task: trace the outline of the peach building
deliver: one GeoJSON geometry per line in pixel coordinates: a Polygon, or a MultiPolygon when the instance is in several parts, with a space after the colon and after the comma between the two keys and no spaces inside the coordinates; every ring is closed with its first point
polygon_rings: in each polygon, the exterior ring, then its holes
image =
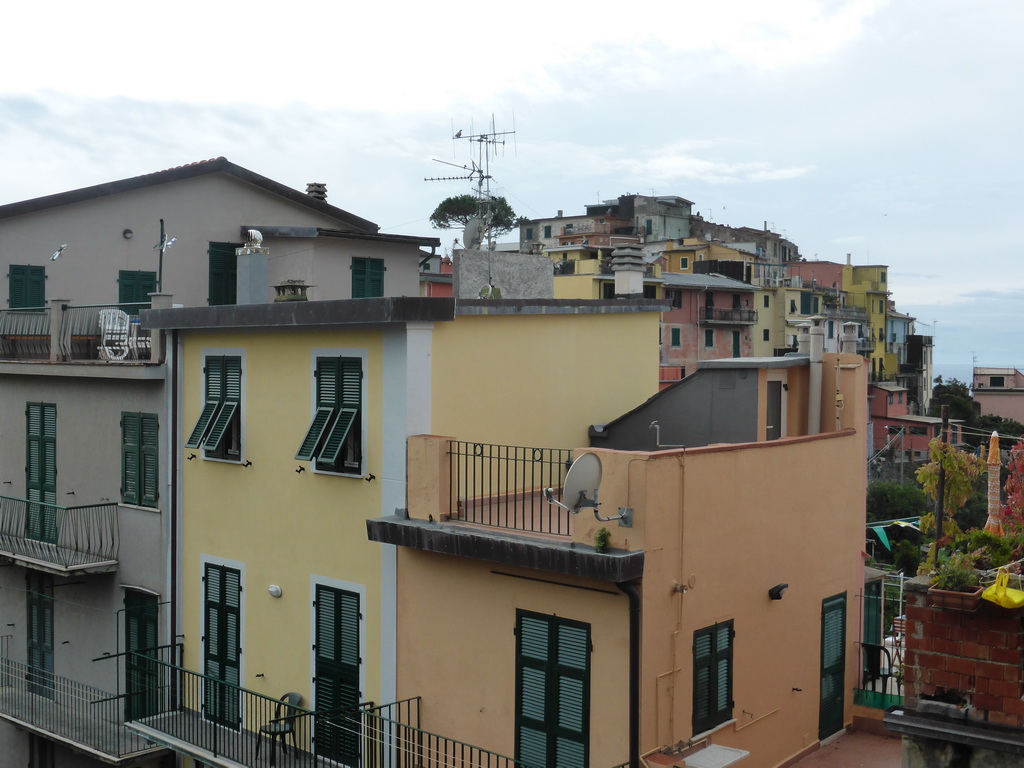
{"type": "Polygon", "coordinates": [[[866,365],[856,354],[823,355],[819,352],[782,359],[716,361],[616,420],[618,439],[628,440],[627,421],[641,422],[658,445],[578,447],[573,454],[591,466],[580,498],[561,484],[576,485],[578,477],[553,483],[552,496],[579,512],[544,503],[533,472],[553,459],[540,448],[495,455],[492,446],[459,443],[453,436],[419,435],[408,440],[408,508],[367,522],[370,539],[397,546],[398,696],[421,701],[421,729],[435,733],[459,732],[462,740],[533,766],[708,765],[766,768],[790,764],[852,721],[852,691],[858,678],[857,638],[865,501],[866,365]],[[732,414],[746,437],[725,440],[729,392],[747,392],[753,405],[732,414]],[[685,443],[667,411],[705,423],[708,439],[685,443]],[[649,409],[667,405],[655,430],[649,409]]]}

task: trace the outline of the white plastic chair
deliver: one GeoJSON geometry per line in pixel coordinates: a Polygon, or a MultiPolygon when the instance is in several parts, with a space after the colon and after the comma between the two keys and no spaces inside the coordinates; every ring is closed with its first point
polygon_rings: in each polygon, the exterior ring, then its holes
{"type": "Polygon", "coordinates": [[[110,308],[104,308],[99,311],[99,322],[101,337],[99,348],[100,359],[111,360],[124,360],[129,352],[129,315],[120,309],[110,308]]]}

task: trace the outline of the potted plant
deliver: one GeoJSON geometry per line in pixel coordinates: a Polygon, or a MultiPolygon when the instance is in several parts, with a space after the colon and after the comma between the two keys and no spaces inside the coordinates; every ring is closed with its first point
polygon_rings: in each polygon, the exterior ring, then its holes
{"type": "Polygon", "coordinates": [[[965,611],[973,611],[979,606],[983,589],[978,575],[969,556],[961,552],[955,552],[947,556],[940,555],[939,564],[933,577],[928,592],[932,606],[965,611]]]}

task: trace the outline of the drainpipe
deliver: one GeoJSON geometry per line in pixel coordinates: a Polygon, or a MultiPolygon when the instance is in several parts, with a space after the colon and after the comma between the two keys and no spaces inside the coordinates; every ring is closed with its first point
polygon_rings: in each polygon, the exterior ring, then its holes
{"type": "Polygon", "coordinates": [[[824,336],[823,317],[818,314],[810,318],[812,324],[810,330],[810,346],[809,350],[810,360],[808,410],[808,434],[811,435],[820,433],[822,374],[822,365],[824,345],[824,336]]]}
{"type": "Polygon", "coordinates": [[[640,733],[640,677],[641,603],[639,591],[633,583],[622,582],[615,585],[629,598],[629,710],[628,715],[629,737],[629,768],[641,768],[639,743],[640,733]]]}

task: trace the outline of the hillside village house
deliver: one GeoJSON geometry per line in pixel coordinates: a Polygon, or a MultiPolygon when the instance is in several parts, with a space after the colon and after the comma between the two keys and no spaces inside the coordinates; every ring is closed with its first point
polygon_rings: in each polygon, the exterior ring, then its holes
{"type": "Polygon", "coordinates": [[[132,651],[160,647],[161,658],[175,658],[180,634],[178,536],[184,511],[179,483],[182,420],[174,393],[179,380],[175,349],[138,320],[147,306],[265,303],[275,297],[274,284],[305,285],[311,298],[417,294],[421,247],[435,247],[439,240],[382,234],[376,225],[327,203],[319,186],[306,195],[219,158],[152,174],[0,206],[0,247],[8,264],[6,308],[0,311],[0,428],[9,438],[0,450],[4,487],[0,504],[0,573],[0,616],[7,628],[0,641],[4,686],[0,688],[0,753],[9,764],[38,766],[159,765],[170,759],[166,749],[125,729],[124,720],[154,712],[156,668],[131,656],[132,651]],[[249,230],[262,228],[263,242],[247,244],[249,230]],[[163,218],[167,236],[161,260],[159,226],[163,218]],[[274,245],[275,260],[265,260],[266,245],[274,245]]]}
{"type": "Polygon", "coordinates": [[[866,365],[856,354],[817,355],[762,361],[723,360],[706,363],[692,376],[645,401],[621,417],[590,427],[590,446],[573,451],[600,465],[600,479],[584,495],[593,502],[575,514],[553,507],[522,515],[536,491],[515,484],[512,467],[505,485],[489,456],[464,458],[451,448],[459,436],[420,435],[409,440],[408,508],[367,523],[371,539],[397,546],[399,698],[421,697],[423,729],[443,733],[460,726],[468,742],[537,765],[594,766],[651,764],[682,765],[685,757],[716,765],[774,766],[789,763],[850,722],[852,693],[858,674],[855,634],[862,566],[866,365]],[[799,545],[782,554],[763,542],[778,538],[780,528],[800,530],[799,545]],[[595,541],[606,538],[610,549],[596,553],[595,541]],[[690,421],[703,425],[692,435],[685,432],[690,421]],[[849,405],[837,410],[837,390],[849,405]]]}

